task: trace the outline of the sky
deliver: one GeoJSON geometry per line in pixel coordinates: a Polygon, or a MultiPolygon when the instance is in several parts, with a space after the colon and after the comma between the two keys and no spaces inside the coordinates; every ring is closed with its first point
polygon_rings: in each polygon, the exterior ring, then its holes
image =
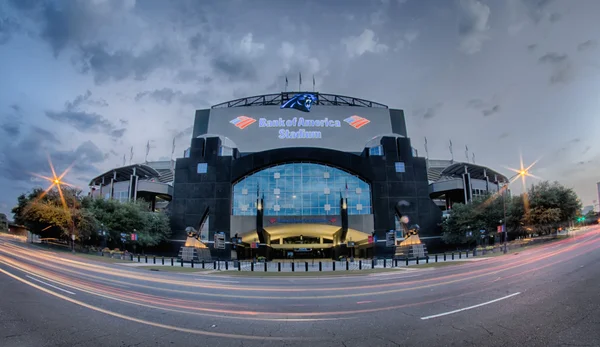
{"type": "Polygon", "coordinates": [[[455,160],[466,160],[464,147],[468,145],[469,159],[510,176],[509,167],[518,168],[521,153],[526,165],[539,159],[531,174],[575,188],[585,206],[597,201],[596,182],[600,180],[600,97],[599,0],[371,0],[324,0],[320,1],[248,0],[68,0],[62,1],[2,0],[0,8],[0,213],[9,213],[18,195],[44,183],[30,173],[49,174],[48,153],[59,173],[74,163],[65,179],[86,190],[90,179],[129,160],[130,148],[134,148],[133,162],[144,162],[147,142],[151,141],[148,160],[170,159],[174,137],[176,158],[189,146],[194,110],[237,98],[283,91],[286,75],[294,86],[299,72],[308,80],[314,75],[317,91],[359,97],[405,110],[409,137],[421,156],[425,155],[425,137],[430,158],[450,160],[449,143],[452,139],[455,160]]]}

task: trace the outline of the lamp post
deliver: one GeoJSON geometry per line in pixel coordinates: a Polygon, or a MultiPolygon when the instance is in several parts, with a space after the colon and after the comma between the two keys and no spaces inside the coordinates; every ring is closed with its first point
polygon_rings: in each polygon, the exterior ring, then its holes
{"type": "Polygon", "coordinates": [[[507,252],[507,239],[508,233],[507,235],[506,216],[506,204],[505,197],[506,191],[505,187],[507,187],[509,183],[513,181],[516,177],[521,176],[526,176],[529,172],[525,169],[519,171],[514,175],[510,178],[509,177],[508,181],[503,188],[502,197],[503,195],[503,219],[501,223],[503,229],[504,237],[504,254],[508,253],[507,252]]]}

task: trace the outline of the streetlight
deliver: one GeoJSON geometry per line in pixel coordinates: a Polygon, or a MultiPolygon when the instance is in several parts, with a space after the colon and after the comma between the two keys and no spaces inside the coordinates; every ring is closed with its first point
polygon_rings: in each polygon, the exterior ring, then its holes
{"type": "Polygon", "coordinates": [[[508,179],[508,183],[505,184],[502,189],[503,189],[502,193],[503,199],[503,220],[500,221],[503,229],[504,237],[504,254],[508,253],[507,252],[507,238],[506,215],[506,205],[505,196],[508,184],[510,184],[515,178],[519,177],[523,177],[523,178],[530,175],[528,171],[528,167],[527,169],[521,168],[521,170],[513,170],[517,172],[517,173],[510,178],[508,179]]]}

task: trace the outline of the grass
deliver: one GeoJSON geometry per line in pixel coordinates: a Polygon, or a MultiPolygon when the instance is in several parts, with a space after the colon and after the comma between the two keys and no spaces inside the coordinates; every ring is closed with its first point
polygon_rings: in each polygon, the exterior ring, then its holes
{"type": "Polygon", "coordinates": [[[173,267],[169,266],[154,266],[149,265],[145,266],[136,266],[135,268],[143,269],[151,271],[167,272],[180,273],[191,273],[204,272],[213,271],[211,270],[201,269],[197,268],[193,268],[174,266],[173,267]]]}
{"type": "Polygon", "coordinates": [[[253,271],[255,272],[247,271],[223,271],[210,273],[216,275],[252,277],[328,277],[351,276],[357,276],[376,273],[397,272],[404,270],[401,268],[386,268],[382,269],[349,270],[349,271],[344,270],[336,271],[325,271],[319,272],[320,271],[299,272],[275,272],[253,271]]]}

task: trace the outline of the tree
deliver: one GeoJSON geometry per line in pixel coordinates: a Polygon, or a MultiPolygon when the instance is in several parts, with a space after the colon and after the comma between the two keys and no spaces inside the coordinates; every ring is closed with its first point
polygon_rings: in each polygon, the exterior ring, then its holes
{"type": "Polygon", "coordinates": [[[62,195],[56,190],[49,190],[46,195],[41,188],[35,188],[28,194],[21,194],[18,198],[17,204],[12,210],[15,216],[15,223],[25,225],[31,232],[41,236],[43,238],[69,238],[71,234],[75,235],[77,239],[83,240],[88,239],[91,232],[95,227],[95,219],[89,214],[81,210],[81,191],[68,187],[62,187],[62,195]]]}
{"type": "Polygon", "coordinates": [[[122,203],[116,200],[106,199],[90,199],[88,198],[83,200],[83,205],[94,215],[99,227],[108,232],[108,242],[114,246],[125,246],[133,243],[127,236],[124,245],[121,239],[121,234],[127,234],[136,233],[138,237],[134,244],[143,247],[154,246],[166,240],[170,237],[171,233],[168,216],[161,212],[152,212],[148,211],[148,206],[143,202],[126,202],[122,203]]]}

